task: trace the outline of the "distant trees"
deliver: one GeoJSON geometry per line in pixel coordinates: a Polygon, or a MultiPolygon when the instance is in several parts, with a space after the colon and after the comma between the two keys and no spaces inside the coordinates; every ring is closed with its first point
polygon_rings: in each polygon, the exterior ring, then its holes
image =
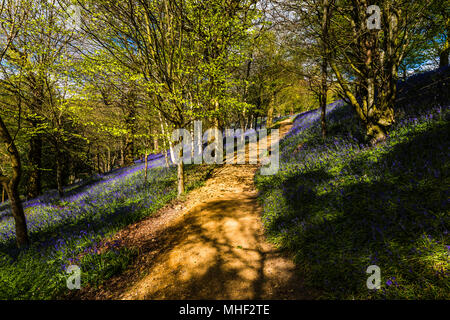
{"type": "Polygon", "coordinates": [[[258,46],[252,49],[252,55],[251,66],[248,71],[249,75],[246,80],[248,81],[246,101],[254,106],[255,116],[267,117],[266,126],[271,127],[273,123],[274,114],[277,103],[277,99],[282,91],[288,87],[293,85],[293,76],[289,68],[291,66],[288,61],[288,51],[281,45],[277,43],[276,34],[272,31],[267,31],[258,38],[258,46]]]}
{"type": "Polygon", "coordinates": [[[321,124],[322,136],[326,137],[327,132],[325,116],[326,114],[327,97],[329,96],[329,89],[332,85],[333,80],[329,71],[332,47],[331,46],[331,19],[335,4],[335,0],[281,1],[274,0],[277,9],[277,20],[281,27],[286,32],[285,41],[289,45],[291,54],[301,64],[297,64],[297,73],[300,73],[303,79],[307,80],[310,90],[317,98],[319,106],[321,110],[321,124]]]}
{"type": "MultiPolygon", "coordinates": [[[[222,105],[229,105],[230,100],[225,101],[229,84],[230,68],[239,64],[239,42],[251,24],[252,11],[256,1],[235,1],[228,3],[221,1],[202,1],[170,0],[158,1],[129,0],[116,2],[102,1],[91,2],[82,5],[92,18],[88,24],[87,30],[95,43],[110,53],[112,58],[130,73],[137,75],[148,96],[143,98],[151,108],[155,108],[174,129],[187,127],[196,118],[211,118],[214,125],[218,128],[222,105]]],[[[178,164],[178,194],[184,193],[184,166],[181,160],[178,164]]]]}
{"type": "MultiPolygon", "coordinates": [[[[416,30],[423,40],[421,43],[422,50],[429,51],[430,49],[435,52],[438,57],[440,67],[447,66],[449,63],[450,43],[449,45],[450,31],[450,0],[443,0],[441,1],[431,1],[422,13],[424,17],[420,26],[416,30]]],[[[416,42],[415,44],[415,50],[419,49],[416,42]]]]}

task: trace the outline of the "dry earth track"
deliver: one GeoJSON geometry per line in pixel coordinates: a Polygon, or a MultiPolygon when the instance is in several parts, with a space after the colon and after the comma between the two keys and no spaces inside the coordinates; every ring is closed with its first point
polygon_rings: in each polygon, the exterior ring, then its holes
{"type": "MultiPolygon", "coordinates": [[[[157,215],[145,219],[124,229],[116,235],[114,239],[120,239],[125,246],[137,248],[139,253],[133,264],[122,273],[106,281],[104,285],[97,289],[87,288],[80,291],[76,298],[81,299],[258,299],[313,299],[312,295],[303,288],[302,281],[291,258],[278,250],[265,240],[261,218],[261,209],[257,201],[257,194],[253,181],[257,165],[223,165],[215,169],[203,186],[189,193],[184,200],[161,209],[157,215]]],[[[293,124],[289,120],[282,122],[280,129],[280,137],[284,136],[293,124]]]]}

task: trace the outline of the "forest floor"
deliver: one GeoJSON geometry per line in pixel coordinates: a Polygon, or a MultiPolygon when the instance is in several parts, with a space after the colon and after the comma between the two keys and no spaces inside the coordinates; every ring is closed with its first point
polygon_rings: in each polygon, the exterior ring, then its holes
{"type": "MultiPolygon", "coordinates": [[[[304,288],[302,279],[290,256],[278,250],[265,240],[261,217],[262,210],[258,203],[257,196],[253,181],[257,165],[225,165],[215,167],[210,177],[203,186],[190,192],[182,199],[163,208],[156,214],[124,229],[114,236],[114,240],[121,240],[121,245],[138,250],[137,258],[125,271],[108,280],[97,288],[83,288],[75,298],[80,299],[265,299],[313,299],[313,294],[304,288]]],[[[286,135],[293,123],[289,119],[282,122],[280,128],[280,138],[286,135]]]]}

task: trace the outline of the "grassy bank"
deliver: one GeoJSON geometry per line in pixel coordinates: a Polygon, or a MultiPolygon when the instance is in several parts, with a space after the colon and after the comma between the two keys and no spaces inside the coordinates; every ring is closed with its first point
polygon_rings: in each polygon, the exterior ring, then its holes
{"type": "Polygon", "coordinates": [[[274,176],[256,176],[256,184],[261,193],[260,199],[264,208],[263,221],[266,232],[271,241],[280,247],[295,253],[296,262],[305,276],[307,285],[322,292],[322,298],[347,299],[388,298],[425,299],[448,299],[450,295],[449,258],[450,249],[448,204],[450,180],[449,175],[449,154],[450,106],[416,105],[412,104],[397,109],[397,122],[391,129],[386,143],[373,147],[368,144],[354,111],[350,106],[338,102],[329,106],[329,137],[323,142],[320,131],[320,110],[305,112],[296,118],[294,126],[281,143],[280,171],[274,176]],[[369,290],[366,286],[367,277],[366,270],[369,265],[378,265],[381,269],[381,290],[369,290]]]}

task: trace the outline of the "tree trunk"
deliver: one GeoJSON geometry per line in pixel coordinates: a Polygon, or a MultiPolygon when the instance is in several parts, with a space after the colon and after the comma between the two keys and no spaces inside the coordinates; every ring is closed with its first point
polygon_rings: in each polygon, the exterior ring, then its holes
{"type": "Polygon", "coordinates": [[[63,174],[63,168],[62,153],[58,150],[56,150],[56,172],[57,188],[59,197],[62,198],[64,195],[63,180],[62,176],[63,174]]]}
{"type": "Polygon", "coordinates": [[[145,155],[145,160],[144,158],[145,164],[144,178],[144,182],[145,184],[147,183],[148,171],[148,153],[146,150],[145,155]]]}
{"type": "MultiPolygon", "coordinates": [[[[168,141],[167,143],[166,141],[166,147],[168,144],[168,150],[170,155],[170,159],[171,159],[173,163],[174,159],[174,154],[173,145],[170,139],[168,128],[169,128],[166,122],[164,121],[163,120],[162,126],[163,130],[163,134],[168,141]]],[[[169,163],[167,158],[166,160],[167,162],[167,166],[169,166],[169,163]]],[[[166,150],[167,152],[167,149],[166,150]]]]}
{"type": "Polygon", "coordinates": [[[162,117],[161,112],[158,112],[160,123],[162,135],[163,149],[164,154],[165,158],[165,163],[166,167],[169,167],[169,161],[167,152],[169,148],[171,147],[167,148],[166,133],[164,122],[162,117]]]}
{"type": "Polygon", "coordinates": [[[29,75],[31,88],[32,100],[30,107],[30,112],[27,116],[33,130],[32,135],[30,138],[30,142],[29,161],[31,169],[27,186],[27,198],[34,198],[40,195],[42,191],[41,186],[42,149],[42,134],[38,131],[40,130],[39,126],[43,123],[43,119],[38,115],[41,114],[44,100],[44,80],[41,74],[34,74],[32,71],[29,75]]]}
{"type": "Polygon", "coordinates": [[[168,155],[167,150],[164,150],[165,162],[165,166],[168,167],[169,167],[169,159],[168,155]]]}
{"type": "Polygon", "coordinates": [[[243,132],[247,131],[245,130],[246,128],[246,122],[245,117],[243,114],[239,119],[240,127],[242,131],[243,132]]]}
{"type": "Polygon", "coordinates": [[[159,147],[158,138],[156,136],[152,139],[154,139],[154,148],[155,152],[159,152],[159,147]]]}
{"type": "Polygon", "coordinates": [[[38,134],[30,137],[30,145],[29,158],[31,169],[28,181],[27,188],[27,198],[34,198],[40,195],[42,190],[41,189],[41,178],[42,156],[42,137],[38,134]]]}
{"type": "Polygon", "coordinates": [[[99,147],[97,147],[96,159],[97,161],[97,170],[98,174],[101,174],[100,158],[100,154],[99,147]]]}
{"type": "MultiPolygon", "coordinates": [[[[447,48],[443,50],[440,54],[440,60],[439,67],[444,67],[448,65],[449,65],[449,48],[447,43],[447,48]]],[[[448,43],[448,40],[447,41],[448,43]]]]}
{"type": "Polygon", "coordinates": [[[110,172],[112,167],[111,160],[111,150],[108,146],[107,149],[107,169],[106,167],[107,172],[110,172]]]}
{"type": "Polygon", "coordinates": [[[129,94],[129,100],[127,108],[128,108],[128,113],[126,117],[125,121],[127,132],[125,142],[125,166],[130,166],[134,164],[135,143],[136,123],[136,108],[134,104],[135,98],[133,92],[129,94]]]}
{"type": "Polygon", "coordinates": [[[179,153],[179,157],[180,161],[179,162],[177,165],[177,173],[178,191],[178,195],[180,195],[184,193],[185,191],[185,183],[184,178],[185,180],[184,173],[184,164],[182,160],[183,159],[182,148],[180,148],[179,153]]]}
{"type": "Polygon", "coordinates": [[[191,156],[193,160],[195,156],[195,140],[194,127],[194,123],[193,121],[190,127],[191,144],[190,146],[191,148],[191,156]]]}
{"type": "Polygon", "coordinates": [[[71,159],[70,157],[68,162],[67,160],[67,167],[68,179],[68,185],[72,185],[74,182],[76,178],[76,174],[74,172],[72,157],[71,159]]]}
{"type": "Polygon", "coordinates": [[[222,128],[222,122],[219,115],[220,109],[219,103],[217,99],[214,99],[214,109],[216,113],[216,114],[213,119],[213,127],[218,129],[221,130],[222,128]]]}
{"type": "Polygon", "coordinates": [[[450,20],[447,15],[446,23],[445,24],[447,33],[446,36],[446,40],[443,47],[441,52],[440,53],[440,60],[439,65],[440,67],[444,67],[449,65],[449,60],[450,44],[449,40],[450,36],[450,20]]]}
{"type": "Polygon", "coordinates": [[[125,145],[124,165],[125,166],[130,166],[134,164],[134,139],[128,135],[127,134],[125,145]]]}
{"type": "Polygon", "coordinates": [[[327,88],[322,85],[322,87],[319,99],[321,111],[321,130],[323,139],[325,139],[327,135],[326,115],[327,97],[327,88]]]}
{"type": "Polygon", "coordinates": [[[18,189],[22,172],[20,156],[15,144],[10,134],[1,117],[0,118],[0,139],[5,145],[11,163],[12,173],[11,178],[9,178],[0,174],[0,181],[8,194],[8,199],[9,197],[12,212],[15,223],[16,233],[16,243],[19,248],[26,246],[29,242],[27,230],[26,220],[18,189]]]}
{"type": "Polygon", "coordinates": [[[325,140],[327,134],[326,119],[327,93],[328,93],[328,71],[329,53],[328,40],[329,36],[328,31],[330,16],[330,2],[327,0],[323,0],[323,7],[322,18],[321,31],[322,39],[321,43],[322,47],[321,76],[321,86],[320,90],[319,99],[321,111],[321,124],[322,136],[325,140]]]}
{"type": "Polygon", "coordinates": [[[19,248],[26,247],[29,243],[26,220],[23,208],[18,190],[18,182],[13,179],[9,184],[7,190],[11,208],[13,216],[15,223],[16,239],[16,243],[19,248]]]}
{"type": "Polygon", "coordinates": [[[266,127],[269,128],[272,126],[273,120],[274,102],[274,96],[272,95],[269,105],[268,112],[267,111],[267,116],[266,127]]]}
{"type": "Polygon", "coordinates": [[[380,125],[372,122],[366,124],[367,135],[372,138],[371,139],[371,144],[374,145],[378,144],[378,143],[386,140],[386,132],[384,128],[380,125]]]}
{"type": "Polygon", "coordinates": [[[121,141],[120,146],[120,166],[123,167],[124,167],[125,163],[124,150],[124,144],[122,139],[119,141],[121,141]]]}

